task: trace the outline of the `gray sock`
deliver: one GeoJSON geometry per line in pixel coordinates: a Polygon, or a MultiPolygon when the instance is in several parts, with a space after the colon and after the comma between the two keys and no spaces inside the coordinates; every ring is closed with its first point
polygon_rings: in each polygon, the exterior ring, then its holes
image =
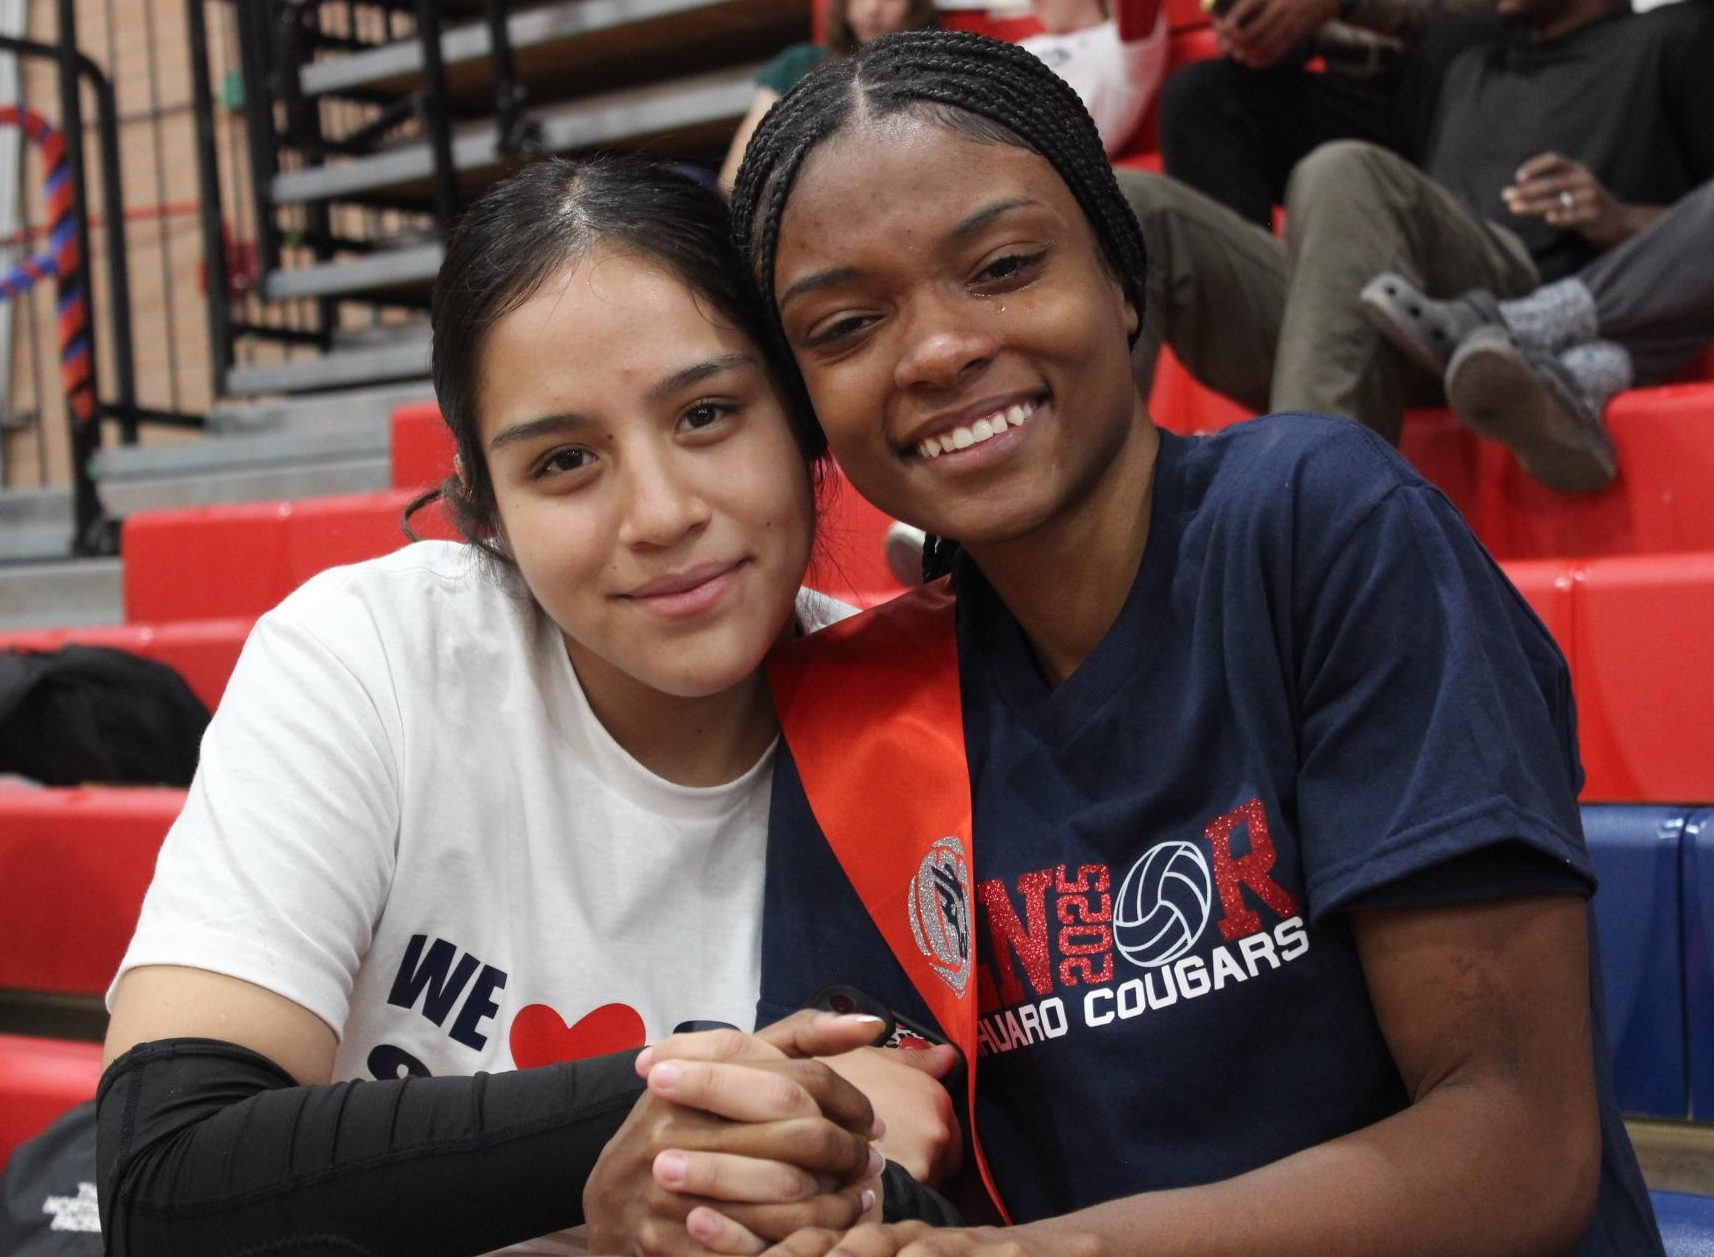
{"type": "Polygon", "coordinates": [[[1516,340],[1523,346],[1549,352],[1596,339],[1598,331],[1594,301],[1588,289],[1578,279],[1570,278],[1540,287],[1526,297],[1501,302],[1499,306],[1502,319],[1516,340]]]}
{"type": "Polygon", "coordinates": [[[1629,352],[1622,346],[1610,341],[1594,340],[1571,348],[1559,354],[1558,359],[1598,412],[1603,409],[1611,396],[1630,387],[1633,382],[1633,364],[1629,352]]]}

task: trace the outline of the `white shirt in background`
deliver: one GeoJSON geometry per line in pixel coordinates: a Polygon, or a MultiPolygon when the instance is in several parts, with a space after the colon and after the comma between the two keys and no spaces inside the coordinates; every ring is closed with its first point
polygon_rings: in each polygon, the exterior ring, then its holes
{"type": "Polygon", "coordinates": [[[1075,90],[1093,118],[1108,156],[1122,151],[1145,114],[1165,74],[1169,39],[1165,5],[1161,4],[1153,30],[1145,38],[1127,43],[1120,39],[1117,21],[1113,19],[1071,33],[1032,35],[1019,44],[1041,59],[1075,90]]]}

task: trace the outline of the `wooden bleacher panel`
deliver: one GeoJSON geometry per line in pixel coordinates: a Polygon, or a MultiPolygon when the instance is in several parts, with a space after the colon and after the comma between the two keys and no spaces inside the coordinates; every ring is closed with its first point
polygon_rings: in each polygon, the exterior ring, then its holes
{"type": "MultiPolygon", "coordinates": [[[[669,80],[754,60],[758,50],[809,39],[809,16],[800,0],[571,0],[513,13],[508,24],[516,71],[531,87],[532,101],[548,103],[669,80]]],[[[421,48],[411,39],[361,54],[327,59],[304,67],[301,86],[311,97],[327,94],[369,100],[390,100],[422,88],[421,48]]],[[[492,108],[494,85],[487,23],[474,21],[443,32],[442,50],[448,86],[455,109],[478,114],[492,108]]]]}

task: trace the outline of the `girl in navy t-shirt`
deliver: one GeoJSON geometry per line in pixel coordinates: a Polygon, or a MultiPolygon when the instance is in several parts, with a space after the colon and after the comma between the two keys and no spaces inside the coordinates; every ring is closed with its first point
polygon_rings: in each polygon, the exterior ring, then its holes
{"type": "MultiPolygon", "coordinates": [[[[1659,1252],[1649,1204],[1613,1100],[1586,920],[1591,877],[1575,802],[1580,779],[1567,669],[1548,634],[1439,493],[1360,425],[1309,415],[1279,415],[1200,440],[1155,429],[1128,367],[1142,317],[1143,242],[1077,99],[1027,54],[973,36],[922,34],[888,38],[808,77],[760,126],[736,186],[735,221],[833,450],[855,487],[884,511],[961,545],[951,571],[965,764],[974,805],[971,853],[906,861],[915,944],[946,982],[974,992],[975,1126],[1012,1229],[923,1233],[918,1223],[796,1236],[791,1253],[945,1251],[1010,1241],[1031,1252],[1220,1254],[1659,1252]]],[[[867,912],[847,881],[854,856],[830,850],[808,777],[783,758],[776,780],[764,925],[763,1015],[799,1007],[824,983],[849,982],[926,1021],[941,992],[907,980],[912,934],[867,912]]],[[[759,1251],[743,1227],[700,1210],[691,1217],[698,1242],[726,1252],[759,1251]]],[[[889,842],[898,783],[877,778],[869,795],[875,844],[889,842]]],[[[826,706],[867,701],[823,677],[826,706]]]]}

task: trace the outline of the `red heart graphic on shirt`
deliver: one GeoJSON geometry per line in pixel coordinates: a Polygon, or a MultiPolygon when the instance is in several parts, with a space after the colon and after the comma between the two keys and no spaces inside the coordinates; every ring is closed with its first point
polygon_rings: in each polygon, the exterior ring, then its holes
{"type": "Polygon", "coordinates": [[[557,1011],[545,1004],[530,1004],[519,1011],[510,1028],[509,1045],[515,1066],[523,1068],[591,1057],[644,1046],[647,1039],[643,1020],[635,1010],[622,1003],[609,1003],[593,1010],[569,1026],[557,1011]]]}

